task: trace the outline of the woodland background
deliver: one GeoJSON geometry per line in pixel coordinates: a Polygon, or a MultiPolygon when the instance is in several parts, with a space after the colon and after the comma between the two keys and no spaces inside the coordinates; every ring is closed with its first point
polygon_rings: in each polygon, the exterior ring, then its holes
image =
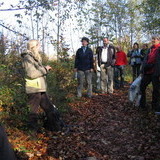
{"type": "MultiPolygon", "coordinates": [[[[90,157],[98,159],[108,159],[119,160],[136,159],[141,160],[145,159],[152,160],[160,160],[159,151],[159,132],[160,127],[159,118],[154,116],[152,112],[142,113],[128,103],[127,96],[128,86],[122,91],[118,91],[112,96],[99,95],[91,100],[84,98],[80,100],[75,97],[76,89],[76,81],[73,73],[74,57],[77,45],[76,39],[79,42],[82,36],[87,36],[91,40],[90,44],[93,50],[100,45],[102,37],[107,36],[115,45],[120,44],[126,52],[130,49],[134,42],[143,43],[149,42],[151,34],[160,33],[160,13],[160,0],[87,0],[25,0],[19,0],[17,4],[11,3],[10,8],[4,8],[6,1],[1,0],[0,5],[0,12],[7,13],[12,12],[16,18],[16,25],[6,23],[5,18],[0,20],[1,33],[0,38],[0,121],[5,127],[10,141],[19,159],[62,159],[73,160],[86,159],[90,157]],[[48,92],[53,103],[58,107],[67,123],[74,126],[71,133],[66,135],[44,131],[35,136],[26,129],[24,124],[26,123],[29,109],[26,103],[26,95],[24,91],[24,81],[20,55],[25,48],[26,43],[29,39],[39,39],[42,45],[42,51],[43,61],[44,65],[50,65],[54,68],[47,77],[48,85],[48,92]],[[48,57],[54,54],[54,60],[48,57]],[[75,39],[74,32],[77,37],[75,39]]],[[[126,81],[131,81],[130,68],[127,66],[126,81]]],[[[43,118],[43,113],[40,109],[39,114],[40,118],[43,118]]],[[[148,92],[150,105],[150,98],[151,88],[148,92]]]]}

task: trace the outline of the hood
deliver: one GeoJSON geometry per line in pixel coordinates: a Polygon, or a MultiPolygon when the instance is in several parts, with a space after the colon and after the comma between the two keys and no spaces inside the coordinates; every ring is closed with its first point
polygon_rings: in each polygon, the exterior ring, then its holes
{"type": "Polygon", "coordinates": [[[27,51],[25,51],[21,53],[21,57],[23,58],[27,55],[32,55],[31,52],[26,50],[27,51]]]}

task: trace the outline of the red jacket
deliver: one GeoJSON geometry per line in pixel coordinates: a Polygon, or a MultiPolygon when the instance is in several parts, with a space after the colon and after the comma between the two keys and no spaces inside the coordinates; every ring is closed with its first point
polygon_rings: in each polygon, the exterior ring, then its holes
{"type": "MultiPolygon", "coordinates": [[[[150,51],[148,55],[147,64],[155,64],[156,62],[156,56],[158,47],[160,47],[160,44],[156,44],[158,45],[154,45],[152,46],[150,51]]],[[[149,68],[147,72],[145,73],[149,74],[153,74],[155,69],[154,65],[153,67],[149,68]]]]}
{"type": "Polygon", "coordinates": [[[156,44],[158,45],[153,45],[149,54],[148,53],[148,58],[147,63],[150,64],[155,64],[156,60],[156,51],[159,46],[160,48],[160,44],[156,44]]]}
{"type": "Polygon", "coordinates": [[[115,64],[116,66],[127,65],[127,58],[126,53],[122,51],[118,51],[117,53],[116,51],[116,60],[115,64]]]}

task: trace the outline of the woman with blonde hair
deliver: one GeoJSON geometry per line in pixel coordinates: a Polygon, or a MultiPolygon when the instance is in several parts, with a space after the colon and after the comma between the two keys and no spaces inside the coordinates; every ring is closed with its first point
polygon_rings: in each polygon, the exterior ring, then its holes
{"type": "Polygon", "coordinates": [[[46,76],[51,68],[50,66],[43,66],[42,63],[42,59],[39,53],[40,45],[39,41],[35,40],[29,40],[27,44],[27,51],[23,53],[22,54],[22,64],[24,68],[25,74],[25,86],[26,92],[28,96],[28,105],[30,106],[29,123],[29,128],[35,130],[39,129],[38,128],[38,116],[37,114],[39,106],[44,110],[47,118],[47,121],[46,126],[49,130],[54,131],[60,130],[62,126],[63,125],[61,120],[60,119],[57,109],[55,107],[50,101],[48,97],[46,92],[47,88],[46,80],[46,76]]]}

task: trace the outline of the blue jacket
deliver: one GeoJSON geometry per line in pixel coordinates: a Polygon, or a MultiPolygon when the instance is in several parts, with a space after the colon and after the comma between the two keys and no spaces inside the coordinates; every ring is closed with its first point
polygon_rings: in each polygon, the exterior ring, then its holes
{"type": "Polygon", "coordinates": [[[131,50],[128,54],[128,57],[130,57],[130,65],[133,66],[137,64],[142,64],[142,60],[143,56],[141,53],[141,50],[139,49],[135,50],[131,50]]]}
{"type": "Polygon", "coordinates": [[[88,70],[93,69],[93,53],[91,49],[92,48],[87,47],[85,51],[86,52],[84,52],[82,47],[78,49],[76,53],[75,62],[75,68],[78,70],[84,71],[88,70]]]}

